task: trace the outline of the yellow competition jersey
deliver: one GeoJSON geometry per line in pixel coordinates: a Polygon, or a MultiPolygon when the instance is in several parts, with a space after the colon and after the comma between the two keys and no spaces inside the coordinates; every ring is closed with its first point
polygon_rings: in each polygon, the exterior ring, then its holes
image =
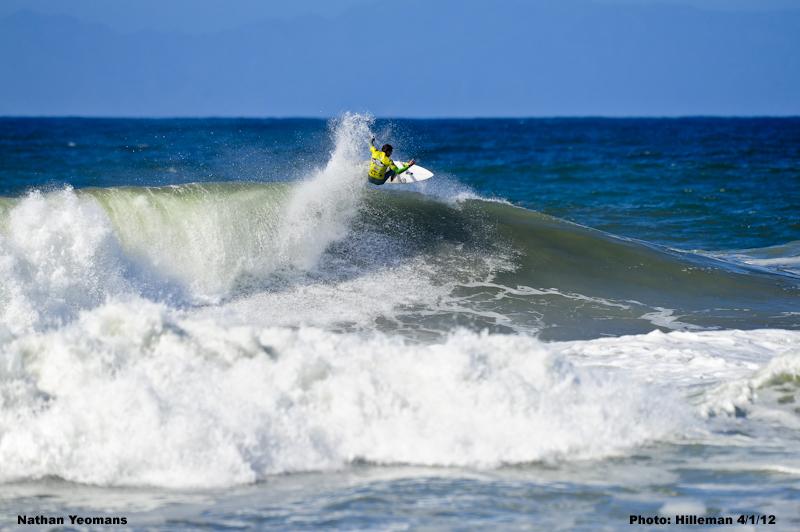
{"type": "Polygon", "coordinates": [[[371,158],[369,172],[369,176],[375,178],[380,179],[384,177],[388,169],[391,169],[398,173],[398,168],[392,160],[385,153],[370,145],[371,154],[371,158]]]}

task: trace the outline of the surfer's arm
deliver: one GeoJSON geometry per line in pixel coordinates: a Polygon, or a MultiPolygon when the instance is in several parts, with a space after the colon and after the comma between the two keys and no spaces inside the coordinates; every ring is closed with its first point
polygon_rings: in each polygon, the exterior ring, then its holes
{"type": "Polygon", "coordinates": [[[403,166],[402,168],[398,168],[396,164],[392,161],[390,167],[391,169],[395,170],[396,175],[397,175],[401,174],[407,170],[412,166],[415,164],[415,160],[412,159],[409,163],[403,166]]]}
{"type": "Polygon", "coordinates": [[[406,171],[410,166],[406,165],[402,167],[398,167],[394,161],[390,159],[388,167],[395,172],[395,175],[399,175],[406,171]]]}

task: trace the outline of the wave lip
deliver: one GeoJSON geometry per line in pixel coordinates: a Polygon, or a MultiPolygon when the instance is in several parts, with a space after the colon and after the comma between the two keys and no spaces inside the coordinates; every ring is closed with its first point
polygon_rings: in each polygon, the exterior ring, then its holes
{"type": "Polygon", "coordinates": [[[794,241],[784,244],[759,248],[713,253],[710,255],[763,268],[768,270],[800,276],[800,241],[794,241]]]}

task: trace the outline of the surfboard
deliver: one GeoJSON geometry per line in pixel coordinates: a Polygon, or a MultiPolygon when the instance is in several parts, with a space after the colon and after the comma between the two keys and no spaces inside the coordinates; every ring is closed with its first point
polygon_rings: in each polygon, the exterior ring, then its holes
{"type": "MultiPolygon", "coordinates": [[[[396,176],[394,180],[387,180],[384,184],[406,184],[424,181],[431,178],[434,174],[427,169],[416,164],[398,176],[396,176]]],[[[396,162],[397,166],[401,167],[405,165],[405,163],[396,162]]]]}

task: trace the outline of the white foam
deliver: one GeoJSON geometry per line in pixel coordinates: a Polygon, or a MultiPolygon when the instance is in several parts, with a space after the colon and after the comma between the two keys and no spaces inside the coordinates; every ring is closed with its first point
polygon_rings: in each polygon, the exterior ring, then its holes
{"type": "Polygon", "coordinates": [[[42,324],[57,323],[74,317],[78,310],[94,307],[103,301],[108,294],[121,293],[128,289],[124,272],[129,268],[109,221],[102,209],[91,199],[78,197],[70,188],[62,191],[49,194],[33,192],[8,211],[4,231],[0,235],[0,277],[4,278],[0,286],[0,321],[10,333],[18,333],[42,324]]]}
{"type": "Polygon", "coordinates": [[[617,368],[624,371],[633,380],[649,382],[663,382],[684,390],[687,396],[691,395],[698,412],[705,417],[720,415],[732,416],[749,410],[782,426],[800,428],[800,422],[794,414],[766,405],[756,408],[759,391],[777,379],[800,379],[800,331],[766,330],[749,331],[708,331],[700,332],[678,331],[667,333],[656,331],[642,335],[553,344],[553,349],[581,366],[617,368]]]}
{"type": "MultiPolygon", "coordinates": [[[[721,383],[708,393],[707,399],[703,406],[705,411],[709,415],[726,414],[730,415],[739,412],[751,410],[758,397],[759,390],[772,383],[777,383],[781,381],[789,381],[800,382],[800,333],[784,331],[774,331],[774,338],[770,338],[770,348],[774,355],[765,366],[749,375],[721,383]]],[[[800,421],[793,415],[786,415],[782,412],[768,412],[760,411],[760,415],[777,416],[783,418],[784,424],[790,424],[800,428],[800,421]]]]}
{"type": "Polygon", "coordinates": [[[659,511],[659,515],[672,517],[676,515],[686,514],[687,515],[704,516],[707,510],[704,504],[700,501],[688,499],[674,499],[666,502],[659,511]]]}
{"type": "Polygon", "coordinates": [[[263,291],[250,296],[236,299],[223,305],[203,307],[194,312],[194,317],[220,320],[224,323],[233,323],[264,326],[300,326],[373,328],[376,318],[393,319],[406,308],[413,306],[423,306],[431,312],[442,309],[441,301],[445,299],[453,287],[452,283],[436,284],[423,258],[415,258],[397,266],[375,267],[351,277],[325,281],[297,279],[292,285],[279,290],[263,291]]]}
{"type": "Polygon", "coordinates": [[[640,318],[648,321],[654,325],[673,330],[702,330],[702,327],[680,321],[680,317],[674,315],[674,309],[670,309],[659,307],[654,307],[655,311],[646,313],[640,316],[640,318]]]}
{"type": "Polygon", "coordinates": [[[547,345],[528,337],[456,332],[440,345],[416,345],[383,335],[336,334],[317,329],[225,327],[211,321],[182,317],[164,306],[140,300],[119,300],[82,314],[79,320],[58,330],[21,336],[2,347],[0,430],[0,481],[52,475],[79,482],[120,485],[203,486],[252,482],[272,473],[340,468],[356,460],[387,464],[488,467],[541,460],[570,460],[609,456],[653,440],[677,438],[693,421],[680,399],[665,388],[657,393],[608,371],[577,367],[547,345]]]}
{"type": "Polygon", "coordinates": [[[632,379],[669,382],[676,386],[687,388],[701,384],[709,385],[749,376],[772,358],[800,343],[800,331],[768,330],[744,331],[732,330],[728,331],[705,331],[701,332],[677,331],[666,333],[654,330],[648,334],[554,344],[558,352],[571,357],[583,364],[619,368],[629,373],[632,379]]]}

